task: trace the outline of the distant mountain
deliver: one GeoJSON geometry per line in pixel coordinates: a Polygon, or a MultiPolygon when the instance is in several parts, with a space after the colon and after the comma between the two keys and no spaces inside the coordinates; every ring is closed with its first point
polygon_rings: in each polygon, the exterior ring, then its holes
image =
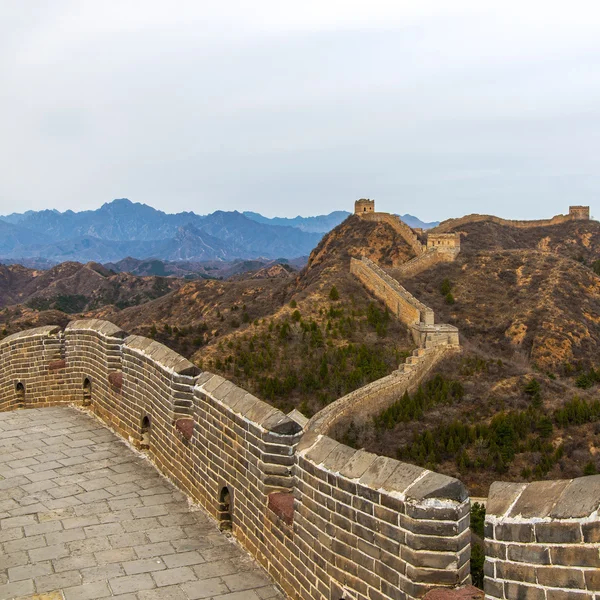
{"type": "MultiPolygon", "coordinates": [[[[345,211],[336,211],[326,215],[322,215],[311,217],[304,217],[298,216],[294,218],[283,218],[279,217],[269,218],[255,212],[245,211],[243,214],[249,218],[260,223],[281,226],[291,226],[307,232],[327,233],[345,220],[352,213],[345,211]]],[[[430,222],[424,222],[411,214],[400,215],[401,219],[411,227],[416,228],[429,229],[438,225],[440,221],[430,222]]]]}
{"type": "Polygon", "coordinates": [[[286,218],[278,217],[270,218],[262,216],[261,214],[249,211],[242,213],[247,217],[259,223],[281,226],[289,226],[294,227],[303,231],[314,233],[327,233],[346,219],[351,213],[344,211],[336,211],[326,215],[322,215],[311,217],[304,217],[298,216],[294,218],[286,218]]]}
{"type": "MultiPolygon", "coordinates": [[[[189,212],[169,214],[140,203],[134,203],[127,199],[117,199],[94,210],[60,212],[56,210],[29,211],[0,217],[0,259],[6,260],[23,259],[30,262],[40,258],[50,262],[78,261],[115,262],[127,257],[176,261],[207,261],[214,260],[231,261],[237,259],[257,260],[290,259],[308,255],[319,242],[323,235],[344,221],[351,214],[342,210],[314,217],[268,218],[252,211],[247,213],[218,211],[205,216],[189,212]]],[[[424,223],[409,214],[401,217],[412,227],[432,227],[438,223],[424,223]]]]}
{"type": "Polygon", "coordinates": [[[175,214],[168,214],[141,203],[134,203],[127,199],[118,199],[103,205],[98,209],[76,212],[69,210],[62,213],[55,210],[30,211],[20,217],[15,214],[8,216],[13,222],[17,221],[20,226],[36,232],[43,233],[56,241],[89,236],[106,240],[123,241],[153,241],[172,238],[180,227],[189,223],[198,225],[204,218],[190,212],[175,214]]]}
{"type": "Polygon", "coordinates": [[[416,217],[409,214],[405,214],[403,215],[399,215],[402,220],[408,225],[413,228],[431,229],[439,225],[440,221],[428,222],[424,222],[416,217]]]}
{"type": "Polygon", "coordinates": [[[26,217],[35,212],[30,210],[23,213],[13,213],[9,215],[5,216],[0,216],[0,221],[4,221],[13,224],[17,224],[21,221],[26,217]]]}
{"type": "Polygon", "coordinates": [[[309,254],[321,239],[322,235],[318,233],[310,233],[288,226],[276,226],[259,223],[236,211],[230,212],[217,211],[204,218],[200,229],[233,245],[234,251],[238,257],[251,258],[257,258],[261,257],[272,258],[284,257],[289,258],[309,254]]]}
{"type": "Polygon", "coordinates": [[[218,259],[225,260],[229,260],[235,257],[234,245],[228,242],[213,236],[205,231],[201,231],[193,225],[189,223],[179,228],[174,238],[166,242],[155,255],[168,260],[202,261],[218,259]]]}
{"type": "Polygon", "coordinates": [[[130,255],[140,259],[153,258],[172,260],[212,260],[293,258],[307,255],[320,240],[322,234],[303,231],[297,228],[264,224],[251,219],[236,211],[230,212],[218,211],[204,217],[191,212],[168,214],[146,205],[122,199],[105,204],[97,210],[60,212],[55,210],[31,211],[0,218],[0,259],[30,259],[41,257],[50,261],[116,262],[130,255]]]}
{"type": "Polygon", "coordinates": [[[46,242],[50,239],[42,232],[34,232],[21,226],[10,223],[4,221],[0,221],[0,256],[14,251],[18,254],[19,249],[24,249],[32,245],[46,242]]]}

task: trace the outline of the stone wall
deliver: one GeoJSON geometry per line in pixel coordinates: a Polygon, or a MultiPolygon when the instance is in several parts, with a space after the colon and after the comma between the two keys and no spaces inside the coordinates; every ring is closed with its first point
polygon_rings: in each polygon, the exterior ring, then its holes
{"type": "Polygon", "coordinates": [[[68,386],[70,396],[87,405],[90,401],[92,393],[95,400],[93,409],[102,419],[110,423],[120,434],[128,436],[130,431],[122,427],[115,407],[121,404],[121,388],[110,383],[109,379],[116,380],[113,375],[122,374],[122,344],[127,334],[112,323],[95,319],[72,321],[65,329],[65,356],[68,367],[68,386]]]}
{"type": "Polygon", "coordinates": [[[572,219],[579,220],[590,220],[590,206],[569,206],[569,215],[572,219]]]}
{"type": "Polygon", "coordinates": [[[436,248],[430,247],[425,253],[421,254],[406,262],[394,268],[394,274],[400,277],[411,277],[420,273],[440,263],[445,263],[455,259],[455,254],[453,253],[439,251],[437,247],[436,248]]]}
{"type": "Polygon", "coordinates": [[[434,324],[434,314],[432,310],[420,302],[406,290],[395,280],[374,263],[364,256],[361,260],[351,258],[350,272],[356,276],[368,290],[384,302],[391,312],[402,322],[408,326],[415,325],[419,323],[434,324]]]}
{"type": "Polygon", "coordinates": [[[433,369],[449,352],[456,351],[457,347],[446,345],[440,345],[429,349],[417,349],[405,364],[401,364],[398,369],[389,375],[362,387],[333,402],[317,413],[309,422],[305,429],[315,433],[330,435],[337,429],[339,424],[347,425],[351,419],[357,423],[362,423],[391,405],[395,401],[402,397],[405,391],[414,392],[433,369]]]}
{"type": "Polygon", "coordinates": [[[398,217],[389,213],[377,212],[365,213],[361,213],[361,217],[370,221],[385,222],[401,235],[410,246],[417,256],[425,252],[426,251],[426,247],[420,240],[416,233],[405,223],[398,217]]]}
{"type": "Polygon", "coordinates": [[[427,249],[435,249],[441,253],[456,254],[460,253],[460,234],[456,233],[441,233],[437,234],[433,233],[428,233],[427,238],[427,249]]]}
{"type": "Polygon", "coordinates": [[[45,326],[11,335],[0,341],[0,411],[32,406],[47,406],[72,400],[67,387],[66,370],[62,332],[60,328],[55,326],[45,326]]]}
{"type": "Polygon", "coordinates": [[[410,328],[415,343],[422,348],[431,348],[442,345],[459,346],[459,333],[457,327],[446,324],[435,324],[435,318],[433,310],[422,303],[411,294],[393,278],[377,265],[364,256],[361,260],[351,259],[350,270],[363,284],[367,290],[383,301],[395,316],[402,322],[410,328]]]}
{"type": "MultiPolygon", "coordinates": [[[[83,404],[143,450],[158,468],[226,527],[268,571],[292,600],[406,600],[420,598],[430,589],[469,583],[469,499],[460,481],[416,467],[348,447],[318,433],[306,432],[286,415],[218,376],[201,372],[189,361],[150,339],[127,335],[118,328],[100,320],[72,322],[64,333],[52,326],[19,333],[0,342],[0,408],[6,410],[70,402],[83,404]],[[25,399],[16,396],[16,383],[24,383],[25,399]]],[[[521,484],[496,483],[491,489],[486,522],[486,595],[491,599],[538,598],[545,600],[600,599],[600,475],[575,480],[521,484]]],[[[410,360],[404,368],[418,370],[420,363],[410,360]]],[[[421,357],[431,350],[420,349],[421,357]]]]}
{"type": "Polygon", "coordinates": [[[589,207],[575,206],[570,208],[569,214],[565,215],[556,215],[550,219],[534,220],[509,220],[490,215],[473,214],[458,218],[445,220],[438,226],[431,230],[431,234],[438,234],[447,232],[455,228],[469,223],[487,221],[502,225],[518,228],[526,229],[560,224],[576,220],[585,220],[589,219],[589,207]]]}
{"type": "Polygon", "coordinates": [[[359,481],[358,471],[366,456],[320,435],[318,456],[299,425],[284,414],[215,374],[201,373],[193,364],[155,341],[127,334],[114,325],[97,319],[71,322],[63,334],[58,327],[32,330],[5,339],[0,345],[0,405],[5,411],[22,406],[14,398],[15,381],[25,381],[28,407],[67,402],[86,405],[106,423],[145,452],[159,469],[227,528],[267,570],[293,600],[385,600],[418,598],[431,587],[453,585],[468,580],[469,535],[468,499],[461,482],[393,461],[372,456],[368,474],[359,481]],[[306,455],[295,450],[302,439],[305,443],[306,455]],[[347,463],[346,475],[338,475],[336,468],[347,463]],[[335,452],[324,453],[323,444],[335,452]]]}
{"type": "Polygon", "coordinates": [[[600,475],[571,480],[547,481],[524,484],[498,482],[492,485],[488,499],[485,525],[486,541],[485,590],[487,599],[577,600],[600,598],[600,521],[598,513],[600,506],[600,475]]]}
{"type": "Polygon", "coordinates": [[[370,213],[374,212],[375,204],[374,200],[364,199],[359,200],[355,201],[355,214],[362,215],[366,213],[370,213]]]}
{"type": "Polygon", "coordinates": [[[328,598],[335,600],[350,598],[367,598],[372,600],[422,597],[432,584],[453,586],[470,581],[469,568],[470,547],[469,514],[470,505],[464,486],[457,480],[360,450],[356,451],[323,436],[306,433],[297,449],[296,481],[296,511],[294,521],[298,546],[311,570],[311,587],[306,598],[328,598]]]}

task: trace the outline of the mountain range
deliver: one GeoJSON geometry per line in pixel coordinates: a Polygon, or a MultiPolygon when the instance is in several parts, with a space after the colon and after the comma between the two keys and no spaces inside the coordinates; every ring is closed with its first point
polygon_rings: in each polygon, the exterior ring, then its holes
{"type": "MultiPolygon", "coordinates": [[[[344,211],[314,217],[268,218],[256,213],[225,212],[219,210],[204,216],[189,212],[170,214],[140,203],[134,203],[127,199],[117,199],[95,210],[60,212],[56,210],[29,211],[0,217],[0,259],[25,261],[40,258],[57,263],[67,261],[90,262],[115,262],[127,257],[142,259],[154,258],[173,261],[190,261],[292,258],[308,255],[326,233],[344,221],[351,214],[344,211]]],[[[412,226],[428,227],[434,224],[423,223],[408,214],[403,217],[412,226]]]]}

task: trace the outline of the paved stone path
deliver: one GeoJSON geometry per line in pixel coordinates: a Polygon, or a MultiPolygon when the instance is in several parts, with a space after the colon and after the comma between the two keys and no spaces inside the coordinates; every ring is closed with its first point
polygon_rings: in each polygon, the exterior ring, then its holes
{"type": "Polygon", "coordinates": [[[203,511],[191,511],[184,495],[161,476],[153,466],[95,419],[75,409],[62,407],[24,410],[0,414],[0,600],[16,598],[36,598],[86,600],[114,597],[124,600],[251,600],[283,598],[257,564],[227,536],[219,532],[213,521],[203,511]]]}

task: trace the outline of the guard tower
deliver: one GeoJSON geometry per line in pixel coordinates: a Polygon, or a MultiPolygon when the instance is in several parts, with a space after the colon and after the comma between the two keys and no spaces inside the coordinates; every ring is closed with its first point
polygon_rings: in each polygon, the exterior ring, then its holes
{"type": "Polygon", "coordinates": [[[590,220],[590,206],[569,206],[569,215],[572,219],[577,220],[590,220]]]}
{"type": "Polygon", "coordinates": [[[367,213],[373,213],[375,208],[375,201],[368,199],[360,199],[355,202],[355,214],[361,215],[367,213]]]}

